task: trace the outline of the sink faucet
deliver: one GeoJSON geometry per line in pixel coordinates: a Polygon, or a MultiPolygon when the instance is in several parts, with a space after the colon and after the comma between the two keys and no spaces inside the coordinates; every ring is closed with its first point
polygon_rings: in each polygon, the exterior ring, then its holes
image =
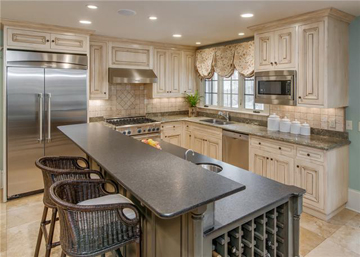
{"type": "Polygon", "coordinates": [[[230,113],[226,112],[219,111],[218,115],[225,118],[228,123],[229,121],[229,117],[230,119],[229,115],[229,114],[230,113]]]}
{"type": "Polygon", "coordinates": [[[196,155],[195,154],[195,153],[192,149],[188,149],[185,153],[184,155],[184,159],[187,160],[189,159],[187,157],[188,153],[188,152],[192,152],[192,156],[196,155]]]}

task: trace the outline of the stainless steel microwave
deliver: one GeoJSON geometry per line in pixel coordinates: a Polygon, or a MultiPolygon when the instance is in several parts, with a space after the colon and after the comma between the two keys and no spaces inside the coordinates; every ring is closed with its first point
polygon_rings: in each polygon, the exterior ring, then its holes
{"type": "Polygon", "coordinates": [[[283,105],[296,105],[296,71],[292,70],[285,70],[283,71],[278,71],[256,72],[255,75],[255,102],[258,103],[268,104],[283,105]]]}

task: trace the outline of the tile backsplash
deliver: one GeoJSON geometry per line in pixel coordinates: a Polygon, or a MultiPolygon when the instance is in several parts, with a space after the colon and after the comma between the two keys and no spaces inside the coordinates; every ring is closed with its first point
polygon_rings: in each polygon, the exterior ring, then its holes
{"type": "Polygon", "coordinates": [[[290,106],[270,105],[270,114],[275,113],[282,118],[286,116],[291,120],[295,120],[296,119],[301,122],[307,122],[311,127],[315,128],[331,130],[338,131],[345,131],[345,108],[330,108],[326,109],[322,108],[311,108],[290,106]]]}
{"type": "Polygon", "coordinates": [[[167,112],[188,110],[188,105],[183,98],[160,98],[154,99],[147,97],[147,88],[145,84],[121,84],[117,85],[109,85],[109,100],[89,100],[89,117],[97,117],[101,116],[110,117],[139,116],[148,113],[167,112]]]}

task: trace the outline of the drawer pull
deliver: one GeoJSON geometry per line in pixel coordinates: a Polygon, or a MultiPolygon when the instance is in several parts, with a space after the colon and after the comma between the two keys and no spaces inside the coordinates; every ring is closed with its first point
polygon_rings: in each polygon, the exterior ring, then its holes
{"type": "Polygon", "coordinates": [[[273,158],[269,159],[272,161],[273,161],[273,158]]]}
{"type": "Polygon", "coordinates": [[[257,143],[260,145],[261,145],[261,142],[257,143]]]}
{"type": "Polygon", "coordinates": [[[172,127],[175,128],[175,126],[172,127]]]}
{"type": "Polygon", "coordinates": [[[307,156],[310,157],[310,153],[308,153],[307,156]]]}
{"type": "Polygon", "coordinates": [[[295,166],[298,168],[299,168],[299,165],[295,166]]]}
{"type": "Polygon", "coordinates": [[[279,147],[279,151],[280,150],[283,148],[279,147]]]}
{"type": "Polygon", "coordinates": [[[265,158],[268,160],[269,158],[270,157],[265,158]]]}

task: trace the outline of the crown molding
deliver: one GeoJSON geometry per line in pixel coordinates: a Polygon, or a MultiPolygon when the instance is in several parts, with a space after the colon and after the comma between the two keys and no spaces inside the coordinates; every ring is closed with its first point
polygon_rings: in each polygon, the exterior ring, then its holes
{"type": "Polygon", "coordinates": [[[49,31],[67,33],[90,35],[95,34],[95,30],[82,29],[78,28],[66,27],[62,26],[52,25],[40,23],[34,23],[30,22],[13,20],[9,19],[1,19],[0,23],[5,26],[17,27],[21,28],[45,30],[49,31]]]}
{"type": "Polygon", "coordinates": [[[140,40],[121,38],[114,37],[99,35],[91,35],[90,40],[91,41],[104,41],[122,43],[134,44],[143,45],[150,45],[154,47],[170,49],[175,50],[188,50],[195,51],[197,47],[193,46],[181,45],[165,43],[150,41],[140,40]]]}
{"type": "Polygon", "coordinates": [[[335,8],[325,8],[327,9],[323,9],[294,16],[289,17],[269,22],[248,27],[248,29],[252,30],[253,31],[259,31],[267,29],[271,29],[288,25],[299,24],[309,20],[318,19],[324,17],[331,17],[344,22],[349,23],[357,17],[339,10],[335,8]]]}

